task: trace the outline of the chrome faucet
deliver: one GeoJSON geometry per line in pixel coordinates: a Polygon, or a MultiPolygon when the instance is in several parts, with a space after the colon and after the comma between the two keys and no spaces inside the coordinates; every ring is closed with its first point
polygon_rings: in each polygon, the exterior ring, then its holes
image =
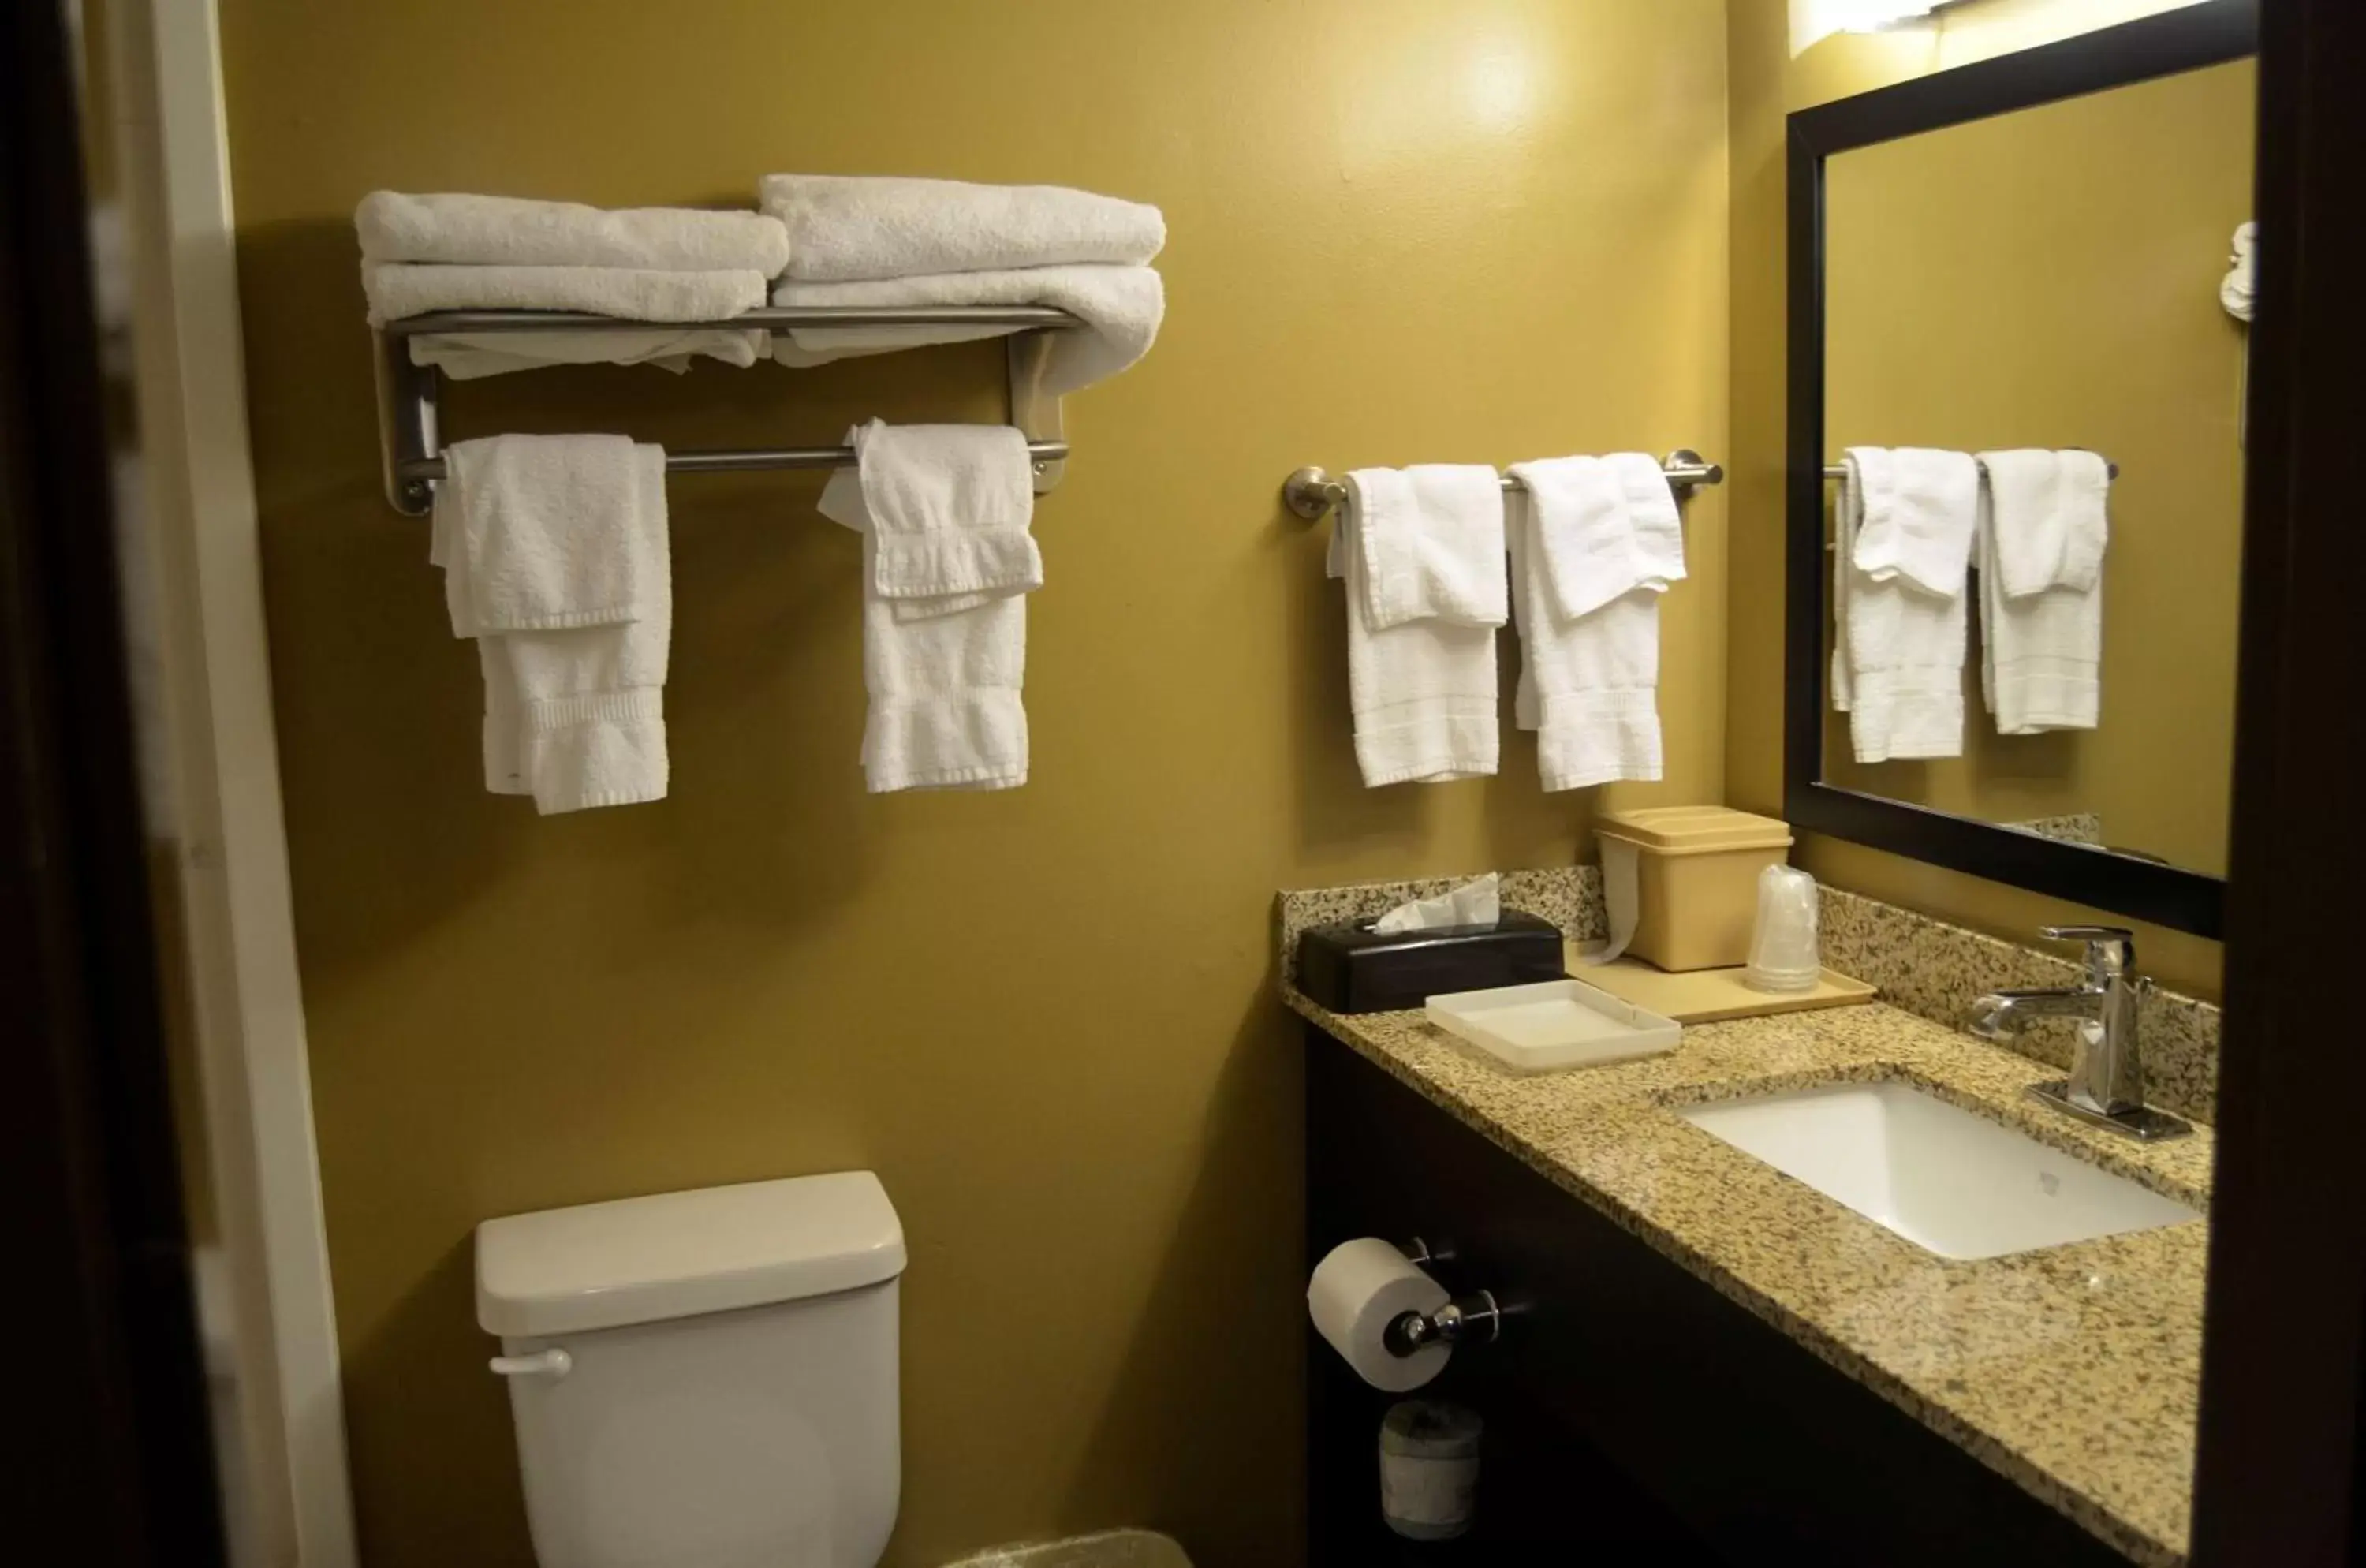
{"type": "Polygon", "coordinates": [[[2032,1097],[2083,1121],[2148,1141],[2183,1135],[2192,1129],[2182,1120],[2146,1107],[2138,1035],[2139,1006],[2154,988],[2151,979],[2135,974],[2135,954],[2132,931],[2109,926],[2047,926],[2039,930],[2045,939],[2085,942],[2085,974],[2080,986],[2058,989],[2002,989],[1982,996],[1975,1005],[1969,1031],[1981,1038],[2000,1042],[2011,1038],[2031,1018],[2057,1017],[2079,1019],[2070,1077],[2031,1087],[2032,1097]]]}

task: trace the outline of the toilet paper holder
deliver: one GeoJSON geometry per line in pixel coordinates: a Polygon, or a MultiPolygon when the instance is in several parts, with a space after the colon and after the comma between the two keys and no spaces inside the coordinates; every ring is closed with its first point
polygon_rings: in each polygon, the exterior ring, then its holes
{"type": "MultiPolygon", "coordinates": [[[[1405,1359],[1436,1343],[1450,1346],[1493,1342],[1500,1337],[1504,1312],[1492,1290],[1482,1290],[1454,1298],[1431,1314],[1409,1311],[1391,1321],[1383,1333],[1382,1344],[1393,1355],[1405,1359]]],[[[1433,1247],[1418,1235],[1400,1248],[1414,1266],[1427,1269],[1431,1264],[1451,1262],[1456,1255],[1448,1246],[1433,1247]]]]}

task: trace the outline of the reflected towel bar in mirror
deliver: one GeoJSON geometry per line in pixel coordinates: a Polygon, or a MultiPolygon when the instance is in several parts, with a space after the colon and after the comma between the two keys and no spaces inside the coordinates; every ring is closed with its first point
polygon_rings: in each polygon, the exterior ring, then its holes
{"type": "MultiPolygon", "coordinates": [[[[1841,463],[1831,463],[1823,467],[1822,475],[1826,480],[1839,480],[1845,478],[1846,470],[1845,465],[1841,463]]],[[[2120,469],[2117,464],[2107,459],[2107,469],[2110,477],[2114,479],[2119,477],[2120,469]]]]}
{"type": "MultiPolygon", "coordinates": [[[[1306,467],[1291,472],[1281,489],[1284,501],[1293,513],[1310,521],[1319,520],[1347,499],[1346,484],[1320,467],[1306,467]]],[[[1683,491],[1695,486],[1721,484],[1725,470],[1689,449],[1679,448],[1663,457],[1661,464],[1671,486],[1683,491]]],[[[1523,489],[1518,480],[1506,475],[1501,482],[1506,491],[1523,489]]]]}

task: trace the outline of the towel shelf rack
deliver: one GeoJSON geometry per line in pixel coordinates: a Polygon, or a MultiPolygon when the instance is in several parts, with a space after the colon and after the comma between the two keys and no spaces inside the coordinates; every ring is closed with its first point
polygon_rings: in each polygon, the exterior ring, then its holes
{"type": "MultiPolygon", "coordinates": [[[[763,307],[721,321],[660,322],[563,311],[479,310],[436,311],[384,322],[373,333],[382,481],[389,504],[405,515],[424,516],[432,507],[434,483],[445,476],[438,427],[440,372],[412,361],[405,340],[425,334],[490,334],[512,333],[763,331],[776,336],[797,328],[865,328],[948,326],[1016,329],[1004,340],[1008,421],[1028,436],[1038,494],[1056,487],[1069,454],[1060,398],[1042,390],[1052,333],[1081,325],[1070,313],[1046,306],[978,306],[975,307],[763,307]]],[[[851,447],[831,446],[670,452],[670,474],[828,468],[852,463],[851,447]]]]}
{"type": "MultiPolygon", "coordinates": [[[[1305,467],[1292,472],[1284,482],[1281,494],[1290,510],[1301,518],[1316,522],[1348,500],[1346,485],[1320,467],[1305,467]]],[[[1690,449],[1679,448],[1663,457],[1661,464],[1671,486],[1683,491],[1700,485],[1718,485],[1724,480],[1724,469],[1690,449]]],[[[1523,488],[1517,479],[1507,475],[1500,481],[1506,492],[1523,488]]]]}
{"type": "MultiPolygon", "coordinates": [[[[857,462],[856,449],[847,446],[816,447],[689,450],[667,452],[666,472],[697,474],[792,469],[823,469],[851,467],[857,462]]],[[[446,460],[440,457],[402,460],[396,470],[405,482],[431,482],[447,478],[446,460]]],[[[1065,441],[1029,442],[1030,457],[1038,463],[1065,460],[1070,449],[1065,441]]]]}

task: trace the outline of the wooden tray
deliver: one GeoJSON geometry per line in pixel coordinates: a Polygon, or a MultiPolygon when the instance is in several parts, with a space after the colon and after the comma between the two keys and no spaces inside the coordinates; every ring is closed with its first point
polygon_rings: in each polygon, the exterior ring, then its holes
{"type": "Polygon", "coordinates": [[[1810,991],[1772,994],[1747,986],[1742,967],[1671,973],[1632,957],[1622,957],[1606,964],[1588,966],[1579,962],[1575,942],[1568,945],[1567,967],[1569,974],[1649,1011],[1684,1023],[1705,1022],[1863,1003],[1876,997],[1876,987],[1825,968],[1820,984],[1810,991]]]}

